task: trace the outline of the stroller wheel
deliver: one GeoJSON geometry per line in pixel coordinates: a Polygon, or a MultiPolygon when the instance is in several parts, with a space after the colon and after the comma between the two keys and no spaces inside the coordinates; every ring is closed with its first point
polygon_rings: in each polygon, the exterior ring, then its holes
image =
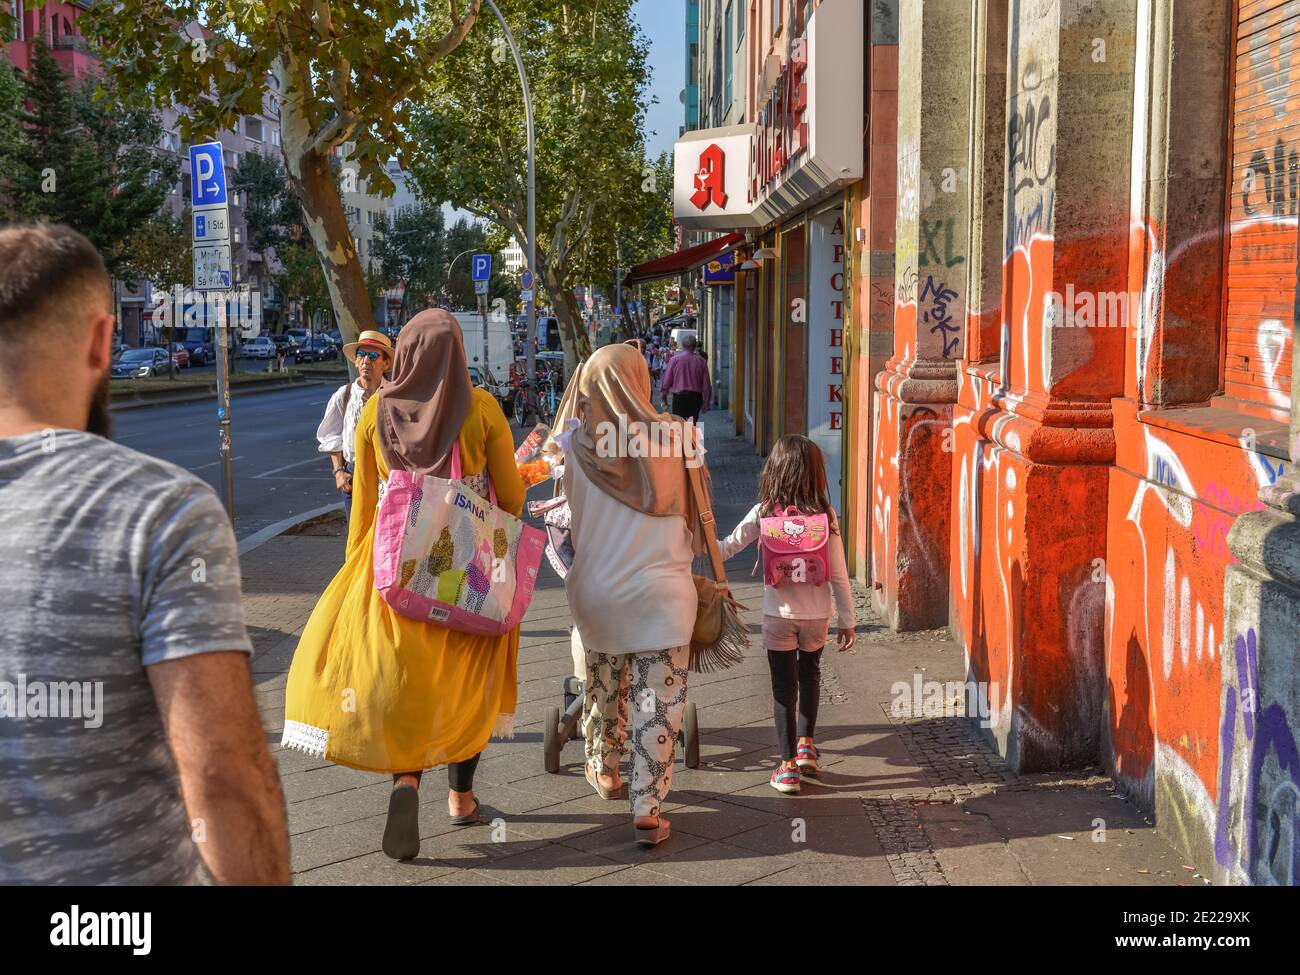
{"type": "Polygon", "coordinates": [[[544,768],[546,772],[553,774],[559,772],[560,760],[560,754],[563,743],[560,737],[559,729],[560,709],[554,706],[547,709],[545,717],[543,734],[544,742],[544,768]]]}
{"type": "Polygon", "coordinates": [[[687,702],[685,709],[682,730],[682,734],[685,764],[687,768],[699,768],[699,744],[698,721],[696,707],[693,702],[687,702]]]}

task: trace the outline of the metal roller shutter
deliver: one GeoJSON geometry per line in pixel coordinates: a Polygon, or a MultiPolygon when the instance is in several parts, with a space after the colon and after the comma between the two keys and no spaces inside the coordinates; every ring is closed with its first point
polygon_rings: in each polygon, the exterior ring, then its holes
{"type": "Polygon", "coordinates": [[[1232,136],[1232,188],[1227,279],[1227,322],[1224,370],[1226,395],[1271,407],[1288,409],[1297,257],[1297,217],[1300,206],[1300,49],[1300,0],[1240,0],[1237,23],[1232,136]]]}

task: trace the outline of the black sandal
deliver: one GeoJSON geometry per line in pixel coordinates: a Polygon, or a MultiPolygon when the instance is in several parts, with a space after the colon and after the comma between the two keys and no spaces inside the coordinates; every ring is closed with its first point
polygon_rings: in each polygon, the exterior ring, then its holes
{"type": "Polygon", "coordinates": [[[419,803],[418,789],[408,785],[399,785],[392,790],[382,845],[383,853],[395,860],[410,860],[418,855],[420,847],[419,825],[418,821],[419,803]]]}
{"type": "Polygon", "coordinates": [[[451,817],[450,822],[452,825],[463,826],[475,825],[481,822],[480,809],[479,800],[475,797],[474,802],[474,806],[470,813],[460,816],[451,817]]]}

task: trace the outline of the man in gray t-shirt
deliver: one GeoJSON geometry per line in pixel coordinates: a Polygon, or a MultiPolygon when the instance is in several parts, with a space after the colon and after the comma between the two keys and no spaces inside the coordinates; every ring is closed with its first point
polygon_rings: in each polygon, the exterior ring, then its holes
{"type": "Polygon", "coordinates": [[[90,244],[66,227],[16,227],[0,230],[0,613],[5,619],[0,654],[0,884],[180,884],[198,880],[200,858],[219,883],[287,882],[287,833],[281,791],[253,699],[235,543],[229,522],[213,491],[191,474],[95,435],[106,425],[107,368],[113,321],[103,267],[90,244]],[[59,372],[16,374],[6,366],[34,354],[41,341],[59,345],[59,372]]]}

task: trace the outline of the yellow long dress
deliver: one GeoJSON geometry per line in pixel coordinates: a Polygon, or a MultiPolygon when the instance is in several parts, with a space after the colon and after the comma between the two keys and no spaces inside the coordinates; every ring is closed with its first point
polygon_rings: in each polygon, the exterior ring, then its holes
{"type": "MultiPolygon", "coordinates": [[[[501,637],[466,634],[397,614],[380,596],[374,585],[373,540],[379,481],[389,474],[376,434],[378,395],[364,405],[358,422],[351,517],[344,565],[321,596],[297,646],[287,680],[284,744],[352,768],[388,773],[420,770],[469,758],[483,750],[492,734],[508,733],[516,706],[518,630],[501,637]]],[[[511,428],[495,398],[477,387],[458,439],[465,476],[488,470],[501,507],[518,517],[526,493],[516,466],[511,428]]]]}

